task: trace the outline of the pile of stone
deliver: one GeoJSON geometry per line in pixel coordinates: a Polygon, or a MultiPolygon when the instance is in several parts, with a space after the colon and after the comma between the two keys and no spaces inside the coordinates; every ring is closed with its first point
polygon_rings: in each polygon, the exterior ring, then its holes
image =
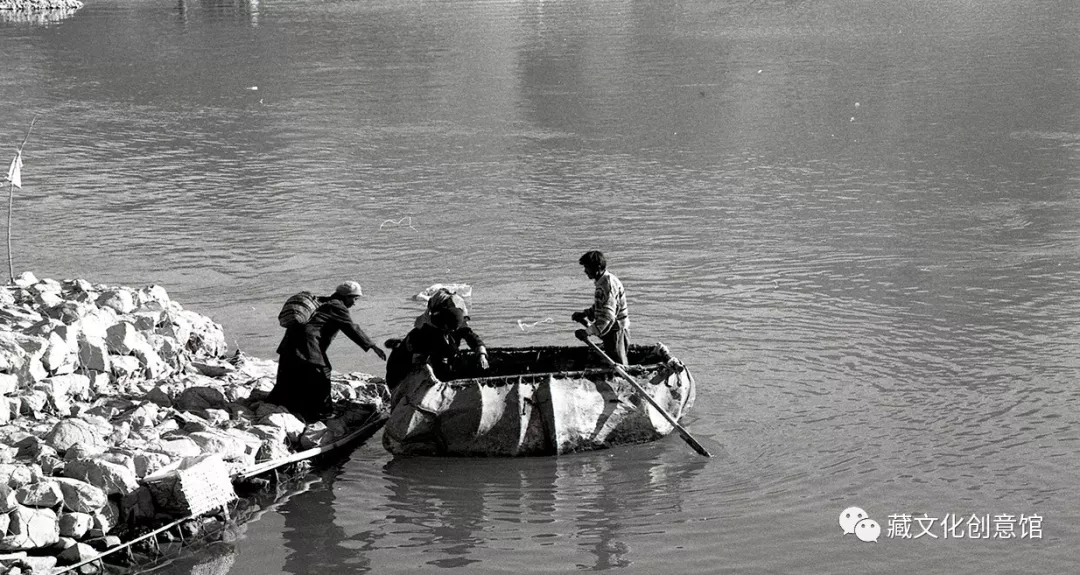
{"type": "Polygon", "coordinates": [[[4,13],[25,14],[60,13],[69,15],[82,7],[82,3],[78,0],[0,0],[0,14],[4,13]]]}
{"type": "Polygon", "coordinates": [[[0,554],[0,573],[48,572],[55,565],[79,563],[121,543],[117,527],[160,523],[178,511],[157,497],[142,479],[161,476],[211,456],[222,461],[232,478],[255,466],[339,439],[357,422],[385,408],[385,388],[378,379],[360,374],[334,375],[334,398],[352,400],[334,419],[308,425],[280,407],[262,401],[273,386],[276,362],[251,358],[238,351],[229,358],[222,328],[210,319],[182,308],[158,285],[140,289],[95,285],[83,280],[39,280],[27,272],[11,286],[0,286],[0,554]]]}
{"type": "Polygon", "coordinates": [[[79,0],[0,0],[0,11],[27,12],[70,11],[80,9],[84,4],[79,0]]]}

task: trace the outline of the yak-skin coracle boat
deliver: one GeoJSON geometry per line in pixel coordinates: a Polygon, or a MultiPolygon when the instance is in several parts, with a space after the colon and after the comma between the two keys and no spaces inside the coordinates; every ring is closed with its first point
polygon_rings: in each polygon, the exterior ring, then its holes
{"type": "Polygon", "coordinates": [[[461,352],[452,364],[439,370],[439,378],[428,364],[414,369],[393,392],[390,416],[384,429],[383,444],[390,453],[460,456],[506,456],[553,455],[656,440],[682,428],[676,422],[693,406],[696,385],[690,371],[660,343],[653,346],[630,345],[628,366],[612,366],[587,347],[488,348],[489,370],[480,369],[475,352],[461,352]],[[640,390],[626,380],[623,375],[632,376],[640,390]],[[670,418],[658,413],[656,407],[664,409],[670,418]],[[640,396],[646,392],[656,405],[640,396]]]}

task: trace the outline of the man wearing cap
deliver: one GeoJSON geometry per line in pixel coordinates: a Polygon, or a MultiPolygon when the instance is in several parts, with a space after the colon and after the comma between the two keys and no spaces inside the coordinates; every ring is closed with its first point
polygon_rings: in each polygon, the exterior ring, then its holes
{"type": "Polygon", "coordinates": [[[572,313],[572,320],[586,325],[586,329],[580,329],[575,332],[579,339],[591,335],[599,337],[602,341],[605,353],[614,361],[624,365],[628,364],[627,356],[629,344],[629,323],[627,302],[623,285],[617,277],[607,270],[606,258],[602,252],[594,250],[584,254],[579,260],[588,278],[594,280],[594,304],[583,311],[572,313]]]}
{"type": "Polygon", "coordinates": [[[330,376],[332,369],[326,350],[340,331],[365,351],[373,351],[382,360],[386,360],[386,353],[353,322],[349,310],[362,295],[361,285],[354,281],[347,281],[337,287],[332,295],[318,298],[319,306],[307,323],[290,326],[277,349],[279,356],[279,366],[276,383],[267,400],[285,407],[310,422],[327,415],[330,408],[330,376]]]}

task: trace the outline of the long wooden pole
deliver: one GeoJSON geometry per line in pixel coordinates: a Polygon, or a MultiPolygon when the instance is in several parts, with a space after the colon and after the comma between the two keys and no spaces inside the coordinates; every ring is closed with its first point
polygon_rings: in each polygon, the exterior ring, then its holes
{"type": "MultiPolygon", "coordinates": [[[[12,180],[9,191],[8,213],[7,232],[7,250],[9,273],[9,282],[13,284],[14,280],[12,245],[12,215],[15,183],[12,180]]],[[[32,120],[22,143],[19,145],[16,158],[21,159],[22,151],[29,137],[38,116],[36,114],[32,120]]]]}
{"type": "Polygon", "coordinates": [[[684,428],[645,391],[638,382],[623,370],[621,366],[612,360],[608,355],[585,336],[579,336],[581,340],[608,363],[618,375],[631,384],[637,393],[644,399],[669,422],[684,440],[699,454],[706,457],[711,457],[710,453],[684,428]]]}

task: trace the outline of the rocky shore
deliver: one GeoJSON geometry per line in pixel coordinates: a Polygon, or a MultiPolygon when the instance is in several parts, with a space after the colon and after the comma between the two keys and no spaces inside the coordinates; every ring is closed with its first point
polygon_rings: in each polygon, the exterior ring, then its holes
{"type": "MultiPolygon", "coordinates": [[[[97,285],[84,280],[39,280],[28,272],[8,286],[0,286],[0,573],[51,573],[84,562],[142,532],[180,516],[205,512],[175,480],[184,474],[211,470],[210,484],[247,476],[299,452],[337,441],[374,412],[385,409],[386,391],[380,379],[361,374],[335,375],[333,393],[339,407],[331,420],[307,424],[278,406],[263,401],[273,385],[277,362],[249,357],[238,351],[229,356],[222,328],[206,317],[185,309],[158,286],[139,288],[97,285]]],[[[215,489],[215,496],[236,497],[227,486],[215,489]]],[[[93,563],[80,572],[93,572],[93,563]]]]}
{"type": "Polygon", "coordinates": [[[25,12],[46,12],[56,10],[74,11],[82,7],[83,3],[78,0],[0,0],[0,11],[25,12]]]}
{"type": "Polygon", "coordinates": [[[0,0],[0,22],[37,25],[44,25],[61,21],[70,17],[84,5],[80,0],[0,0]]]}

